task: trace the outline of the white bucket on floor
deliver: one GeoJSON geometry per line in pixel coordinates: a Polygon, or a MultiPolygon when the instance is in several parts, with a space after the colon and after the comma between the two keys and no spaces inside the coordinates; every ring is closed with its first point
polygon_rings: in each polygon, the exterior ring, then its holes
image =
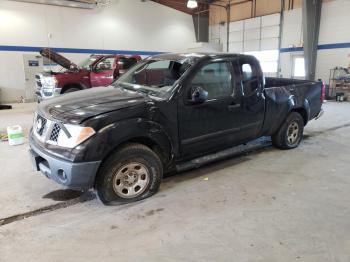
{"type": "Polygon", "coordinates": [[[24,136],[23,131],[21,126],[17,125],[13,126],[9,126],[8,125],[7,130],[9,145],[19,145],[24,143],[24,136]]]}

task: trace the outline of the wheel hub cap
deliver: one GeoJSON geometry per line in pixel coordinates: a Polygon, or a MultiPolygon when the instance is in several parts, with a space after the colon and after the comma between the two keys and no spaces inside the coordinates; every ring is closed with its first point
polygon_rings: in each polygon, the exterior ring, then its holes
{"type": "Polygon", "coordinates": [[[297,122],[292,122],[289,126],[287,132],[287,137],[289,144],[293,144],[296,143],[299,137],[299,126],[297,122]]]}
{"type": "Polygon", "coordinates": [[[132,162],[123,166],[117,170],[113,180],[113,188],[115,193],[119,196],[125,198],[132,198],[136,197],[144,192],[149,182],[150,178],[150,174],[148,169],[145,165],[136,162],[132,162]]]}
{"type": "Polygon", "coordinates": [[[124,176],[124,182],[130,186],[131,186],[137,182],[138,177],[137,173],[133,172],[132,172],[128,173],[128,174],[124,176]]]}

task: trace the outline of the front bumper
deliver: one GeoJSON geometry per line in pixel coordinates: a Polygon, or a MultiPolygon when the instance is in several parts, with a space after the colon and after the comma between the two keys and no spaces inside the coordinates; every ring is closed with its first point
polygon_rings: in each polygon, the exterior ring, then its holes
{"type": "Polygon", "coordinates": [[[35,93],[39,102],[47,99],[50,98],[58,96],[61,94],[61,88],[47,89],[42,88],[35,93]]]}
{"type": "Polygon", "coordinates": [[[65,186],[76,189],[88,189],[93,187],[97,171],[100,165],[101,161],[75,163],[60,159],[56,157],[50,155],[36,145],[32,137],[30,140],[30,156],[33,164],[37,171],[41,171],[45,176],[65,186]]]}

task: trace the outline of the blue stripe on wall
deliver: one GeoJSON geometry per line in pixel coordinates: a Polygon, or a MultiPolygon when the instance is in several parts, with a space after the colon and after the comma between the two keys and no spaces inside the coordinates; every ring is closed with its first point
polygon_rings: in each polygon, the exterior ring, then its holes
{"type": "MultiPolygon", "coordinates": [[[[333,49],[350,48],[350,43],[336,43],[332,44],[326,44],[318,45],[317,49],[320,50],[333,49]]],[[[280,51],[281,53],[292,52],[298,52],[303,51],[303,47],[294,47],[290,48],[281,48],[280,51]]]]}
{"type": "MultiPolygon", "coordinates": [[[[123,50],[116,50],[94,49],[90,49],[70,48],[51,48],[53,51],[63,53],[73,53],[94,54],[124,54],[145,55],[154,55],[159,54],[164,52],[143,51],[123,50]]],[[[7,51],[28,52],[39,52],[43,47],[20,46],[10,46],[0,45],[0,51],[7,51]]]]}
{"type": "Polygon", "coordinates": [[[329,49],[347,48],[350,48],[350,43],[338,43],[334,44],[328,44],[318,45],[318,50],[329,49]]]}
{"type": "Polygon", "coordinates": [[[291,48],[281,48],[280,51],[281,53],[294,52],[298,52],[303,51],[303,48],[301,47],[293,47],[291,48]]]}
{"type": "MultiPolygon", "coordinates": [[[[69,53],[95,54],[126,54],[144,55],[146,56],[160,54],[165,52],[149,51],[141,51],[125,50],[91,49],[69,48],[51,48],[54,52],[69,53]]],[[[20,46],[16,46],[0,45],[0,51],[6,51],[29,52],[39,52],[43,47],[20,46]]],[[[346,48],[350,48],[350,43],[336,43],[332,44],[326,44],[318,45],[318,50],[335,49],[346,48]]],[[[293,47],[289,48],[281,48],[280,51],[282,53],[294,52],[298,52],[303,51],[303,47],[293,47]]]]}

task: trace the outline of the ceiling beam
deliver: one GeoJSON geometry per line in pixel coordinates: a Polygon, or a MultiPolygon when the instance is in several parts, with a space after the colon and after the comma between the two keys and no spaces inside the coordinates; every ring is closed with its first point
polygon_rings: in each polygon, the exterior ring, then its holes
{"type": "Polygon", "coordinates": [[[177,10],[188,14],[190,15],[194,15],[195,14],[199,11],[204,10],[209,8],[207,4],[202,3],[198,3],[198,8],[192,9],[187,8],[187,0],[150,0],[152,1],[166,6],[177,10]]]}

